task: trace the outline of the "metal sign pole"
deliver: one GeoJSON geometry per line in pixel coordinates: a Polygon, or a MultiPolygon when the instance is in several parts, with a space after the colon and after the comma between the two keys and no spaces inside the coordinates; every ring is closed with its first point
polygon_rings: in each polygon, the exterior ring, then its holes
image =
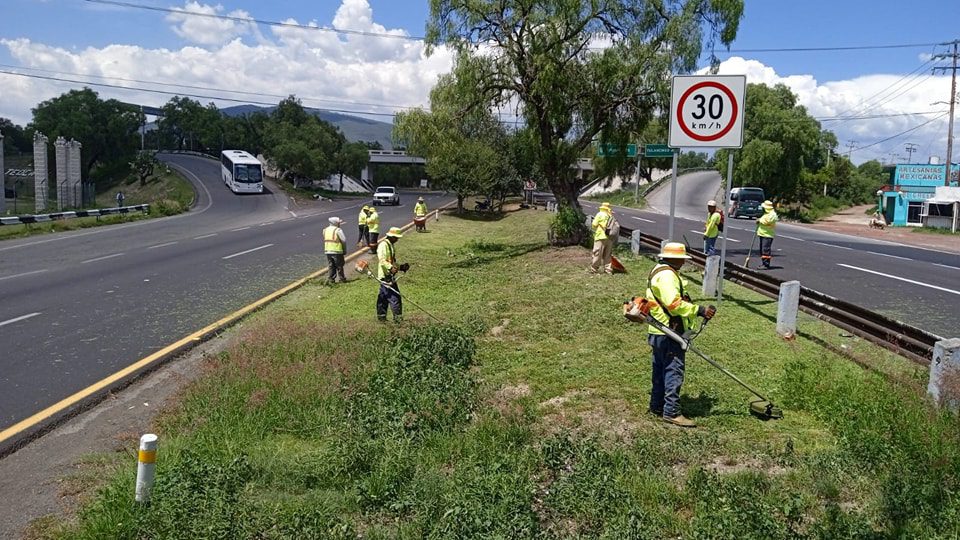
{"type": "MultiPolygon", "coordinates": [[[[721,244],[720,274],[717,286],[717,298],[718,304],[722,302],[722,297],[725,269],[725,260],[727,244],[727,232],[726,227],[724,227],[721,244]]],[[[726,187],[722,201],[719,202],[722,210],[726,210],[726,203],[729,199],[729,195],[732,188],[733,162],[734,153],[731,149],[728,154],[727,177],[726,187]]]]}
{"type": "Polygon", "coordinates": [[[635,202],[639,204],[639,200],[640,196],[639,194],[640,170],[641,163],[640,142],[638,139],[637,146],[636,160],[635,181],[635,202]]]}
{"type": "Polygon", "coordinates": [[[678,155],[679,149],[674,149],[673,153],[672,170],[672,180],[670,206],[668,237],[668,241],[674,241],[674,224],[676,200],[677,181],[678,163],[678,155]]]}

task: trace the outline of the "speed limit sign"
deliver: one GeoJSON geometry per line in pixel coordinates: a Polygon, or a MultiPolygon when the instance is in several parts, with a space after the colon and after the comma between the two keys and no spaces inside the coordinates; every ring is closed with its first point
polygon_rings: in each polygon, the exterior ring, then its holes
{"type": "Polygon", "coordinates": [[[677,76],[673,78],[668,146],[675,148],[704,147],[719,148],[741,148],[743,143],[743,119],[746,78],[743,74],[729,76],[677,76]]]}

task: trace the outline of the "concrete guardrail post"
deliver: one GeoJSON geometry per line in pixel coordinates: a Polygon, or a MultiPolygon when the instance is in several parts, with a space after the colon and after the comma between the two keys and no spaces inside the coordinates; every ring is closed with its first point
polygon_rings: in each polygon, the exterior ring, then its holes
{"type": "Polygon", "coordinates": [[[954,411],[960,410],[960,338],[953,338],[935,342],[933,356],[930,366],[929,380],[927,392],[937,406],[941,407],[945,406],[954,411]]]}
{"type": "Polygon", "coordinates": [[[800,282],[795,280],[781,283],[779,291],[777,321],[776,330],[778,335],[787,339],[791,339],[795,337],[800,291],[800,282]]]}
{"type": "Polygon", "coordinates": [[[38,131],[34,133],[34,165],[35,211],[37,214],[46,212],[48,203],[48,169],[47,148],[48,138],[38,131]]]}
{"type": "Polygon", "coordinates": [[[635,254],[639,254],[641,249],[641,230],[633,230],[631,236],[631,251],[635,254]]]}
{"type": "Polygon", "coordinates": [[[135,492],[135,502],[146,503],[150,501],[151,493],[155,478],[156,454],[158,437],[154,434],[146,434],[141,437],[138,455],[138,463],[135,492]]]}
{"type": "Polygon", "coordinates": [[[702,292],[704,296],[712,297],[717,295],[717,288],[719,277],[720,261],[720,257],[716,255],[706,257],[706,260],[702,288],[702,292]]]}

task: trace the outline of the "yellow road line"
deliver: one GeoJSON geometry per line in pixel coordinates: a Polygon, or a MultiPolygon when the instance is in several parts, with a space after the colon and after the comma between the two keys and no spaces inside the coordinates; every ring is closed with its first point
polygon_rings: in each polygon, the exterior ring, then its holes
{"type": "MultiPolygon", "coordinates": [[[[13,425],[0,431],[0,443],[63,411],[95,393],[105,389],[126,377],[160,360],[184,347],[195,345],[215,332],[221,330],[268,303],[304,285],[309,281],[325,274],[327,270],[323,269],[308,275],[262,298],[179,340],[141,359],[134,363],[13,425]]],[[[367,252],[369,248],[362,248],[345,257],[345,262],[352,260],[367,252]]],[[[412,221],[402,227],[401,230],[406,231],[414,225],[412,221]]],[[[452,202],[434,211],[434,214],[452,205],[452,202]]],[[[384,236],[378,243],[386,240],[384,236]]]]}

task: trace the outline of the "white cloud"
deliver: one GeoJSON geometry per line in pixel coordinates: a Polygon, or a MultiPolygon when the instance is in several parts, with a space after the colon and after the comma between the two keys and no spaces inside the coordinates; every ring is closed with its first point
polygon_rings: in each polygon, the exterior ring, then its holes
{"type": "MultiPolygon", "coordinates": [[[[221,4],[214,5],[202,4],[192,0],[188,0],[183,8],[174,8],[179,12],[169,14],[166,18],[167,22],[175,23],[170,27],[176,34],[188,42],[203,45],[220,45],[248,32],[252,24],[233,20],[213,17],[213,15],[222,15],[225,9],[221,4]]],[[[244,19],[251,19],[250,15],[242,10],[229,12],[228,16],[244,19]]]]}
{"type": "MultiPolygon", "coordinates": [[[[819,82],[812,76],[807,74],[781,76],[773,68],[755,60],[733,57],[720,63],[719,74],[745,74],[749,83],[786,84],[798,97],[798,101],[814,117],[821,118],[823,127],[834,132],[840,141],[840,152],[846,152],[848,142],[857,141],[855,147],[863,147],[905,131],[937,117],[939,113],[896,116],[905,113],[926,113],[930,111],[947,111],[947,105],[933,103],[948,99],[950,88],[950,78],[942,75],[935,76],[925,71],[909,76],[893,74],[870,74],[847,80],[819,82]],[[880,116],[880,118],[861,118],[866,116],[880,116]]],[[[945,155],[948,117],[944,116],[920,128],[885,142],[853,152],[852,159],[858,163],[872,159],[892,161],[891,153],[905,155],[903,148],[906,142],[919,143],[919,152],[913,156],[914,161],[923,160],[932,155],[945,155]]]]}
{"type": "MultiPolygon", "coordinates": [[[[144,89],[148,84],[89,78],[98,76],[174,83],[285,96],[293,93],[302,99],[306,106],[374,113],[391,113],[397,110],[390,105],[427,106],[430,91],[440,75],[451,70],[453,55],[442,46],[427,58],[422,42],[405,39],[367,37],[300,28],[271,27],[269,40],[250,31],[257,25],[176,14],[175,32],[189,43],[180,49],[148,49],[133,45],[113,45],[72,50],[45,45],[26,39],[0,39],[0,44],[21,67],[81,74],[88,77],[63,76],[144,89]]],[[[30,107],[80,85],[0,74],[0,115],[22,124],[30,122],[30,107]]],[[[344,0],[331,25],[351,30],[407,35],[403,30],[387,29],[373,21],[373,13],[366,0],[344,0]]],[[[169,95],[91,86],[101,97],[158,106],[171,99],[169,95]]],[[[280,98],[161,86],[152,87],[161,90],[275,103],[280,98]]],[[[224,12],[222,5],[211,6],[189,1],[184,9],[224,12]]],[[[221,107],[236,103],[213,100],[221,107]]],[[[390,123],[390,117],[380,115],[379,119],[390,123]]],[[[311,20],[309,26],[320,27],[320,23],[311,20]]],[[[205,104],[211,99],[197,98],[205,104]]]]}

